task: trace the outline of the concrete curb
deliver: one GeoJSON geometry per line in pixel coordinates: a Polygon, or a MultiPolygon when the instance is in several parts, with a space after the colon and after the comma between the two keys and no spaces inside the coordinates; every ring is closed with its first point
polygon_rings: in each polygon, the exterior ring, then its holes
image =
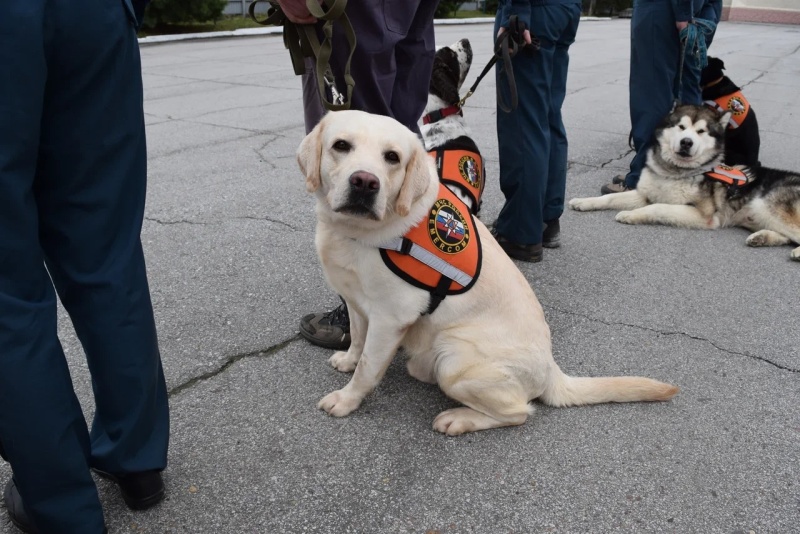
{"type": "MultiPolygon", "coordinates": [[[[262,28],[250,28],[228,31],[193,33],[166,35],[150,36],[137,39],[140,45],[147,45],[181,41],[204,39],[215,39],[235,37],[249,37],[274,34],[281,34],[283,30],[279,27],[266,27],[262,28]]],[[[450,19],[439,19],[435,20],[435,25],[449,25],[484,24],[493,23],[495,19],[487,17],[482,18],[450,19]]],[[[581,17],[581,21],[612,20],[610,17],[581,17]]]]}

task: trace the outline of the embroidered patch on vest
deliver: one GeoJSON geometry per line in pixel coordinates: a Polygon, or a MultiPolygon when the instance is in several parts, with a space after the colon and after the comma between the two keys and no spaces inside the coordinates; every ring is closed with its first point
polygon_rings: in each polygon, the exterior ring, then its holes
{"type": "Polygon", "coordinates": [[[474,158],[468,155],[463,155],[458,162],[458,167],[461,177],[472,186],[480,189],[480,183],[481,177],[477,162],[474,158]]]}
{"type": "Polygon", "coordinates": [[[727,110],[732,112],[736,116],[743,114],[747,111],[747,105],[740,96],[734,95],[729,100],[727,104],[727,110]]]}
{"type": "Polygon", "coordinates": [[[466,247],[470,238],[470,231],[466,220],[457,207],[449,200],[440,198],[435,203],[430,212],[428,223],[429,236],[436,248],[446,254],[456,254],[466,247]]]}

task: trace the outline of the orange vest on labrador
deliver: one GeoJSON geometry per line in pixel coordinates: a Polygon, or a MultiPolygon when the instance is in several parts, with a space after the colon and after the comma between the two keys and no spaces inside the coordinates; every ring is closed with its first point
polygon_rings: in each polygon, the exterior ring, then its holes
{"type": "Polygon", "coordinates": [[[473,213],[477,213],[485,183],[485,168],[480,154],[468,150],[450,149],[446,150],[438,149],[428,153],[435,159],[440,182],[459,186],[464,189],[473,202],[473,213]]]}
{"type": "Polygon", "coordinates": [[[384,262],[390,270],[412,285],[430,292],[432,297],[426,314],[431,314],[446,296],[466,292],[473,286],[479,275],[482,262],[481,245],[473,217],[464,203],[444,185],[440,183],[437,200],[423,219],[403,236],[381,246],[380,253],[384,262]]]}
{"type": "Polygon", "coordinates": [[[718,98],[714,100],[708,100],[703,102],[709,107],[723,113],[730,111],[732,114],[728,124],[728,129],[734,129],[739,127],[745,121],[750,109],[750,104],[741,91],[741,90],[735,92],[718,98]]]}

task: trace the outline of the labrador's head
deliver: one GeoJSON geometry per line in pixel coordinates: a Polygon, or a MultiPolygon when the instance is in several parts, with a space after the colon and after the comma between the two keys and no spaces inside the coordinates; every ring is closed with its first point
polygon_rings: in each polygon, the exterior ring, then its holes
{"type": "Polygon", "coordinates": [[[426,192],[437,185],[435,164],[415,134],[392,118],[355,111],[329,112],[300,145],[297,152],[298,163],[306,178],[306,187],[309,192],[315,192],[334,220],[357,220],[362,227],[382,226],[387,218],[405,217],[426,192]]]}

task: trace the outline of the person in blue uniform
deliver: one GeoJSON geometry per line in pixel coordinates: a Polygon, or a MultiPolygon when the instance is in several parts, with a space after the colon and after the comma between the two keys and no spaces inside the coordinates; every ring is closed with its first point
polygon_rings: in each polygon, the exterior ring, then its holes
{"type": "MultiPolygon", "coordinates": [[[[438,0],[349,0],[345,10],[355,32],[357,43],[352,59],[350,73],[355,83],[351,105],[354,109],[392,117],[419,135],[418,123],[427,102],[429,85],[435,52],[434,29],[433,22],[438,0]]],[[[299,330],[302,336],[315,345],[345,351],[350,345],[349,317],[346,305],[342,304],[330,311],[307,314],[300,321],[299,330]]],[[[306,61],[307,74],[303,78],[303,100],[306,132],[310,132],[322,117],[325,111],[321,103],[313,68],[314,62],[306,61]]],[[[340,26],[335,24],[334,29],[330,67],[336,79],[338,89],[344,91],[343,72],[350,50],[340,26]]],[[[288,19],[299,24],[312,24],[316,22],[305,6],[305,0],[278,0],[288,19]]]]}
{"type": "Polygon", "coordinates": [[[629,84],[630,100],[631,136],[636,154],[630,164],[630,171],[624,176],[619,176],[601,188],[603,194],[635,189],[646,160],[646,153],[655,128],[670,111],[676,98],[685,104],[700,105],[702,101],[700,82],[700,73],[703,67],[690,51],[685,57],[682,74],[679,78],[681,47],[681,35],[685,36],[691,23],[696,20],[705,21],[711,30],[700,36],[704,47],[709,47],[721,15],[721,0],[634,0],[633,14],[631,24],[631,47],[629,84]]]}
{"type": "MultiPolygon", "coordinates": [[[[500,245],[510,257],[527,262],[541,262],[544,247],[554,248],[559,245],[560,217],[564,208],[568,142],[560,110],[565,98],[570,45],[575,41],[581,13],[581,0],[500,0],[495,23],[495,36],[509,30],[509,19],[515,15],[524,26],[524,43],[529,43],[532,35],[540,40],[540,49],[536,52],[530,47],[523,48],[511,59],[518,97],[518,107],[510,112],[504,111],[498,102],[497,129],[501,189],[505,197],[505,203],[495,223],[493,232],[500,245]]],[[[499,61],[496,71],[499,98],[509,98],[511,89],[503,64],[499,61]]]]}
{"type": "Polygon", "coordinates": [[[10,463],[13,476],[5,485],[3,498],[11,521],[24,532],[91,534],[105,532],[103,513],[91,469],[117,482],[127,504],[134,509],[150,507],[164,497],[160,471],[166,467],[169,426],[167,396],[140,237],[145,198],[146,156],[141,69],[136,30],[143,6],[142,0],[5,0],[0,3],[0,348],[0,455],[10,463]],[[84,419],[57,334],[56,295],[68,313],[86,355],[96,407],[90,431],[84,419]]]}

